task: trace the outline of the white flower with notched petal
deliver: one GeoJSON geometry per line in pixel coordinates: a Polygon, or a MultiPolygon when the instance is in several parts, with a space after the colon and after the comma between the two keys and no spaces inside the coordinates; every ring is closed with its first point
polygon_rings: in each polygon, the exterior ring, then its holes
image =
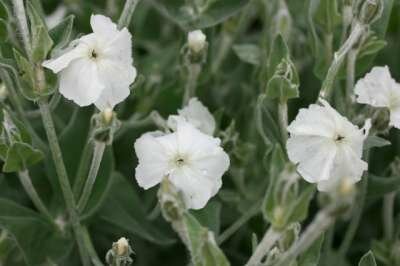
{"type": "Polygon", "coordinates": [[[355,93],[357,97],[357,103],[368,104],[375,107],[384,107],[389,109],[390,113],[390,125],[400,129],[400,85],[392,78],[389,70],[387,66],[383,67],[375,67],[363,78],[358,81],[355,87],[355,93]]]}
{"type": "Polygon", "coordinates": [[[186,122],[178,121],[176,132],[164,135],[159,132],[153,133],[147,133],[141,136],[135,143],[135,151],[139,161],[135,174],[138,184],[145,189],[152,187],[160,183],[164,178],[168,178],[171,183],[183,194],[184,200],[188,208],[197,209],[204,207],[208,200],[217,193],[222,184],[222,176],[229,167],[230,162],[228,156],[220,146],[220,139],[212,137],[201,132],[192,125],[186,122]]]}
{"type": "Polygon", "coordinates": [[[90,21],[93,33],[84,36],[74,41],[69,49],[59,57],[44,62],[43,66],[50,69],[55,73],[59,73],[60,83],[59,91],[66,98],[72,100],[80,106],[86,106],[93,103],[101,110],[108,108],[112,108],[117,104],[125,99],[130,93],[129,87],[134,81],[136,77],[136,70],[133,66],[131,46],[131,35],[127,29],[118,30],[116,25],[107,17],[100,15],[92,15],[90,21]]]}
{"type": "Polygon", "coordinates": [[[289,125],[288,130],[290,134],[287,144],[287,149],[289,158],[293,163],[298,164],[297,168],[299,172],[306,181],[312,183],[317,183],[319,191],[326,191],[343,179],[355,183],[359,181],[363,173],[368,167],[367,163],[361,160],[364,140],[368,133],[370,125],[369,119],[363,129],[360,129],[342,116],[325,101],[320,99],[322,105],[314,104],[310,105],[307,109],[301,109],[295,120],[289,125]]]}
{"type": "Polygon", "coordinates": [[[169,115],[167,123],[172,130],[176,130],[176,126],[179,120],[183,120],[188,122],[201,131],[209,135],[213,135],[216,125],[215,119],[208,109],[208,108],[203,105],[197,98],[191,98],[187,106],[182,109],[178,110],[178,115],[169,115]]]}

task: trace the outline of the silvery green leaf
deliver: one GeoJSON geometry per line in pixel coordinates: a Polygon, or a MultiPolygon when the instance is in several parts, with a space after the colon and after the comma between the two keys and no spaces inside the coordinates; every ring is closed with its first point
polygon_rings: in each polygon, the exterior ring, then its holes
{"type": "Polygon", "coordinates": [[[55,45],[54,49],[57,50],[57,49],[61,49],[67,46],[67,45],[71,40],[74,20],[75,16],[71,15],[62,20],[58,25],[49,30],[49,34],[55,45]]]}
{"type": "Polygon", "coordinates": [[[258,46],[253,44],[242,44],[238,45],[234,45],[233,48],[234,51],[241,61],[257,66],[261,64],[261,52],[258,46]]]}
{"type": "Polygon", "coordinates": [[[358,264],[358,266],[377,266],[374,255],[373,254],[370,250],[369,252],[364,255],[361,259],[358,264]]]}
{"type": "Polygon", "coordinates": [[[24,170],[33,165],[41,161],[45,157],[41,151],[34,148],[28,144],[20,142],[15,142],[9,148],[6,156],[4,165],[2,170],[5,172],[16,172],[24,170]]]}
{"type": "Polygon", "coordinates": [[[363,149],[366,150],[376,147],[382,147],[386,146],[391,145],[391,142],[382,138],[381,138],[377,136],[368,136],[365,141],[364,144],[363,149]]]}
{"type": "Polygon", "coordinates": [[[368,176],[369,180],[368,191],[367,193],[368,197],[380,197],[388,193],[398,190],[400,187],[400,177],[394,176],[396,177],[381,177],[370,174],[368,176]]]}
{"type": "Polygon", "coordinates": [[[315,266],[319,265],[319,261],[320,257],[322,243],[324,242],[324,235],[322,235],[316,240],[315,240],[313,244],[301,255],[300,256],[298,260],[298,266],[315,266]]]}

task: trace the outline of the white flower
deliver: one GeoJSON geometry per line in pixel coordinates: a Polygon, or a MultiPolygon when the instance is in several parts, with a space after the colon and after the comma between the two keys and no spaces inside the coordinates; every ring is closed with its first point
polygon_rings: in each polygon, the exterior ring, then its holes
{"type": "Polygon", "coordinates": [[[127,97],[130,93],[129,86],[135,80],[136,74],[136,70],[132,65],[133,62],[131,48],[131,35],[127,29],[118,30],[116,25],[107,17],[100,15],[92,15],[90,21],[93,33],[84,36],[73,42],[73,45],[63,54],[57,58],[43,62],[43,66],[50,69],[55,73],[59,73],[60,83],[60,93],[66,97],[81,106],[86,106],[93,103],[101,110],[107,108],[112,108],[127,97]]]}
{"type": "Polygon", "coordinates": [[[293,163],[298,164],[297,170],[307,182],[313,183],[317,183],[319,191],[325,191],[330,189],[334,185],[345,178],[354,183],[360,180],[363,173],[368,167],[367,163],[361,160],[364,140],[368,133],[370,125],[369,119],[363,129],[360,129],[342,116],[325,101],[321,99],[322,106],[315,104],[310,105],[307,109],[301,109],[295,120],[289,125],[288,129],[290,137],[287,143],[287,149],[289,158],[293,163]]]}
{"type": "Polygon", "coordinates": [[[178,121],[176,132],[164,135],[159,132],[153,133],[147,133],[141,136],[135,143],[135,151],[139,161],[135,174],[138,184],[145,189],[152,187],[160,183],[164,178],[168,178],[175,187],[182,192],[187,208],[198,209],[204,207],[208,200],[217,193],[222,184],[222,176],[229,166],[230,162],[228,156],[220,146],[220,139],[214,138],[199,131],[192,125],[186,122],[178,121]]]}
{"type": "Polygon", "coordinates": [[[363,78],[358,81],[355,87],[355,93],[357,97],[357,103],[368,104],[375,107],[384,107],[389,109],[390,113],[390,125],[400,129],[400,85],[392,78],[389,70],[387,66],[383,67],[375,67],[363,78]]]}
{"type": "Polygon", "coordinates": [[[215,119],[208,109],[196,98],[191,98],[187,106],[182,109],[178,110],[178,115],[169,115],[167,123],[172,130],[176,130],[177,123],[181,120],[186,121],[204,133],[209,135],[213,135],[216,125],[215,119]]]}
{"type": "Polygon", "coordinates": [[[190,49],[196,53],[198,53],[203,50],[206,44],[206,35],[200,30],[196,30],[188,33],[188,46],[190,49]]]}

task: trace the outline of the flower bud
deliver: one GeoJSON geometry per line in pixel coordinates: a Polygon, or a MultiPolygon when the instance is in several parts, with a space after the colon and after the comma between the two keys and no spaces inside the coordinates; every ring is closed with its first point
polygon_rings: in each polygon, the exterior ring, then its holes
{"type": "Polygon", "coordinates": [[[383,10],[383,4],[382,0],[365,0],[361,7],[359,14],[359,21],[364,24],[371,24],[381,17],[383,10]]]}
{"type": "Polygon", "coordinates": [[[113,243],[111,249],[107,252],[106,256],[106,260],[107,264],[111,266],[111,265],[128,266],[132,264],[133,260],[130,256],[134,253],[130,245],[129,246],[129,241],[125,237],[121,237],[118,241],[113,243]]]}
{"type": "Polygon", "coordinates": [[[113,110],[111,108],[106,108],[102,113],[104,122],[106,123],[104,124],[110,124],[113,117],[113,110]]]}
{"type": "Polygon", "coordinates": [[[351,179],[345,178],[340,182],[339,189],[339,194],[345,197],[353,194],[355,190],[355,186],[354,183],[353,183],[349,180],[351,179]]]}
{"type": "Polygon", "coordinates": [[[188,33],[188,46],[191,51],[197,54],[199,53],[205,48],[206,44],[206,35],[200,30],[196,30],[188,33]]]}
{"type": "Polygon", "coordinates": [[[118,256],[127,256],[129,252],[129,245],[128,241],[125,237],[121,237],[115,244],[114,247],[115,251],[118,256]]]}

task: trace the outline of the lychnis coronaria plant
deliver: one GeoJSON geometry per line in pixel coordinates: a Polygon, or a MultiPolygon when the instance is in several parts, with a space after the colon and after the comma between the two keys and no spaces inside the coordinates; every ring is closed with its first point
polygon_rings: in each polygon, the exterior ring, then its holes
{"type": "Polygon", "coordinates": [[[400,120],[399,3],[395,0],[130,0],[0,0],[0,265],[31,266],[61,265],[106,266],[150,265],[235,266],[400,266],[400,179],[399,138],[400,120]]]}

